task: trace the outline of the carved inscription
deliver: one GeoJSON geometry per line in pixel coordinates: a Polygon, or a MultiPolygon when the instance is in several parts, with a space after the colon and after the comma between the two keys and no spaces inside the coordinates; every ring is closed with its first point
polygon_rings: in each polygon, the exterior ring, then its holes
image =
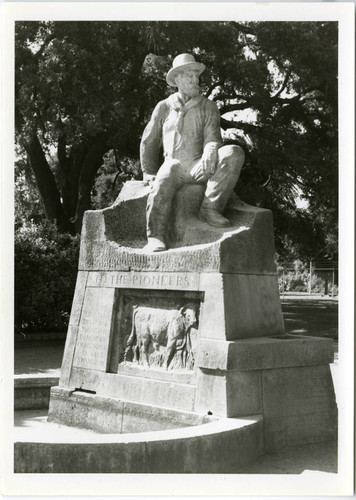
{"type": "Polygon", "coordinates": [[[114,298],[115,289],[111,288],[102,289],[100,288],[87,288],[86,290],[75,351],[73,363],[74,367],[103,371],[107,369],[108,352],[110,341],[110,337],[114,298]]]}
{"type": "Polygon", "coordinates": [[[103,287],[114,287],[121,288],[121,287],[132,288],[168,289],[181,290],[199,290],[199,274],[189,273],[163,273],[141,272],[90,272],[88,279],[88,286],[103,287]]]}

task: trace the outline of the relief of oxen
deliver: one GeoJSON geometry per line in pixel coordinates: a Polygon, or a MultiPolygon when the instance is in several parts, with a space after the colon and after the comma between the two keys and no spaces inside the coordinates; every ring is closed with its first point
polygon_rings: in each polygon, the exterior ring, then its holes
{"type": "Polygon", "coordinates": [[[126,360],[131,349],[133,352],[134,361],[139,361],[146,365],[150,366],[149,353],[151,346],[158,353],[161,347],[165,345],[165,353],[163,361],[164,369],[168,368],[174,356],[177,351],[187,352],[187,341],[189,344],[189,331],[191,327],[196,327],[198,323],[197,312],[197,306],[194,304],[187,304],[179,309],[161,309],[153,307],[143,306],[136,306],[133,308],[132,321],[132,329],[125,348],[124,360],[126,360]]]}

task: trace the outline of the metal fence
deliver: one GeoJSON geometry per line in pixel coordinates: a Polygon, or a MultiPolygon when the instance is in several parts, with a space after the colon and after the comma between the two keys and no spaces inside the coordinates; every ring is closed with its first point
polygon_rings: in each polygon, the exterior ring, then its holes
{"type": "Polygon", "coordinates": [[[288,292],[299,291],[303,287],[303,292],[310,295],[329,295],[332,299],[338,294],[338,262],[329,260],[319,260],[317,261],[310,261],[304,264],[300,263],[297,265],[294,263],[284,263],[278,266],[278,272],[280,292],[283,295],[288,292]],[[291,280],[293,281],[293,275],[295,280],[297,283],[299,278],[301,285],[300,283],[299,290],[297,285],[294,290],[288,290],[288,285],[291,280]],[[318,290],[315,292],[315,279],[318,278],[318,290]]]}

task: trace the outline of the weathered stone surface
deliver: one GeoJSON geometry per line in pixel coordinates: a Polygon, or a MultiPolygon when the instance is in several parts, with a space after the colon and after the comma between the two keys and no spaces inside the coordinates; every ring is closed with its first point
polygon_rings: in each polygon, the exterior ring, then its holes
{"type": "Polygon", "coordinates": [[[222,417],[240,417],[253,414],[262,413],[262,399],[261,372],[255,371],[246,372],[242,371],[227,371],[200,369],[198,373],[196,397],[195,411],[202,413],[216,415],[222,417]]]}
{"type": "Polygon", "coordinates": [[[93,370],[106,371],[108,366],[109,358],[110,339],[113,311],[115,289],[111,288],[100,289],[87,287],[85,295],[79,328],[76,341],[73,363],[73,367],[85,368],[93,370]]]}
{"type": "MultiPolygon", "coordinates": [[[[279,335],[284,333],[284,326],[276,279],[274,275],[257,275],[206,273],[139,272],[135,271],[127,272],[92,272],[88,272],[87,286],[94,289],[111,290],[117,289],[134,290],[146,290],[147,298],[156,290],[164,290],[194,292],[204,293],[203,312],[201,319],[200,336],[206,338],[225,339],[229,340],[262,336],[279,335]]],[[[179,300],[182,305],[190,300],[180,296],[179,300]]]]}
{"type": "Polygon", "coordinates": [[[79,391],[74,392],[55,387],[52,391],[50,410],[50,422],[62,421],[63,415],[67,414],[66,425],[86,429],[91,429],[101,433],[117,433],[144,432],[200,425],[218,420],[216,417],[185,411],[179,411],[155,405],[150,405],[98,395],[94,395],[79,391]]]}
{"type": "Polygon", "coordinates": [[[189,228],[186,223],[188,219],[194,217],[198,214],[202,200],[203,200],[205,189],[204,185],[187,184],[176,193],[172,211],[171,219],[169,225],[170,229],[169,234],[169,247],[176,247],[183,246],[186,240],[189,244],[195,244],[197,240],[197,234],[189,234],[189,228]]]}
{"type": "Polygon", "coordinates": [[[287,335],[279,338],[264,337],[253,339],[243,339],[235,341],[223,341],[201,338],[198,351],[197,364],[200,368],[215,370],[255,370],[290,367],[321,365],[327,365],[333,362],[333,339],[287,335]]]}
{"type": "Polygon", "coordinates": [[[126,435],[91,435],[89,443],[78,439],[65,443],[58,441],[56,434],[47,440],[42,436],[38,439],[32,435],[28,441],[15,441],[14,454],[15,473],[217,473],[236,473],[261,455],[263,447],[262,421],[258,415],[247,419],[226,419],[193,427],[126,435]]]}
{"type": "Polygon", "coordinates": [[[87,286],[90,287],[115,288],[144,289],[150,290],[191,290],[195,291],[200,289],[200,275],[197,273],[149,272],[148,272],[143,271],[135,271],[127,272],[123,271],[115,272],[89,272],[87,286]]]}
{"type": "Polygon", "coordinates": [[[160,406],[188,411],[193,411],[194,407],[195,391],[195,385],[163,380],[159,379],[159,372],[157,374],[157,378],[153,379],[143,377],[99,372],[98,371],[73,368],[69,384],[71,388],[79,388],[86,390],[93,391],[101,395],[110,396],[146,404],[156,404],[160,406]]]}
{"type": "Polygon", "coordinates": [[[123,402],[112,398],[106,398],[83,393],[79,391],[74,392],[60,388],[56,388],[51,391],[51,395],[48,422],[64,422],[69,426],[82,428],[102,432],[121,433],[122,429],[123,407],[123,402]]]}
{"type": "Polygon", "coordinates": [[[121,375],[146,378],[151,380],[155,380],[159,377],[159,380],[173,383],[186,384],[196,386],[196,378],[195,374],[190,371],[185,371],[158,369],[148,369],[144,366],[133,364],[119,364],[117,373],[121,375]]]}
{"type": "Polygon", "coordinates": [[[75,350],[77,337],[79,328],[77,326],[73,326],[69,325],[68,330],[65,346],[62,363],[60,379],[60,385],[64,387],[68,385],[71,371],[73,363],[74,352],[75,350]]]}
{"type": "Polygon", "coordinates": [[[183,188],[181,204],[188,206],[183,235],[182,217],[178,219],[177,227],[172,229],[177,238],[171,242],[173,248],[158,255],[145,253],[142,249],[146,242],[145,231],[145,213],[144,209],[148,193],[148,187],[142,182],[135,181],[126,183],[116,202],[113,206],[100,211],[89,211],[84,215],[79,270],[137,270],[174,272],[185,271],[262,273],[275,273],[272,217],[270,211],[249,206],[239,201],[231,202],[228,209],[228,215],[232,223],[231,228],[216,228],[200,221],[193,213],[197,208],[191,209],[185,201],[185,189],[190,190],[190,186],[183,188]]]}
{"type": "Polygon", "coordinates": [[[262,374],[265,446],[267,451],[273,451],[302,443],[310,443],[337,438],[337,410],[332,380],[329,365],[325,366],[318,366],[264,370],[262,374]]]}
{"type": "Polygon", "coordinates": [[[15,377],[14,392],[14,408],[15,410],[37,409],[48,408],[51,388],[58,385],[58,377],[45,377],[41,376],[33,377],[23,377],[15,377]]]}
{"type": "Polygon", "coordinates": [[[78,271],[75,292],[73,300],[70,318],[69,325],[72,326],[79,326],[80,317],[82,309],[84,299],[84,295],[88,276],[88,272],[84,271],[78,271]]]}
{"type": "Polygon", "coordinates": [[[284,333],[284,324],[278,292],[276,277],[267,275],[229,274],[218,275],[214,273],[203,273],[200,280],[200,290],[205,291],[204,314],[202,318],[201,338],[209,338],[233,340],[243,338],[277,335],[284,333]]]}

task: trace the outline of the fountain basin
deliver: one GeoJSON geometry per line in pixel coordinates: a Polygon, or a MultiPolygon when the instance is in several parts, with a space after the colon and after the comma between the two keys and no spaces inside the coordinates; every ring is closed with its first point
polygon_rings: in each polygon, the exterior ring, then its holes
{"type": "MultiPolygon", "coordinates": [[[[15,472],[20,473],[236,473],[245,466],[253,462],[263,453],[262,419],[260,415],[242,418],[215,418],[182,412],[182,422],[187,422],[185,427],[145,432],[104,434],[92,431],[74,428],[47,421],[46,415],[21,419],[21,412],[17,412],[14,453],[15,472]]],[[[134,411],[129,402],[123,402],[126,407],[134,411]]]]}

